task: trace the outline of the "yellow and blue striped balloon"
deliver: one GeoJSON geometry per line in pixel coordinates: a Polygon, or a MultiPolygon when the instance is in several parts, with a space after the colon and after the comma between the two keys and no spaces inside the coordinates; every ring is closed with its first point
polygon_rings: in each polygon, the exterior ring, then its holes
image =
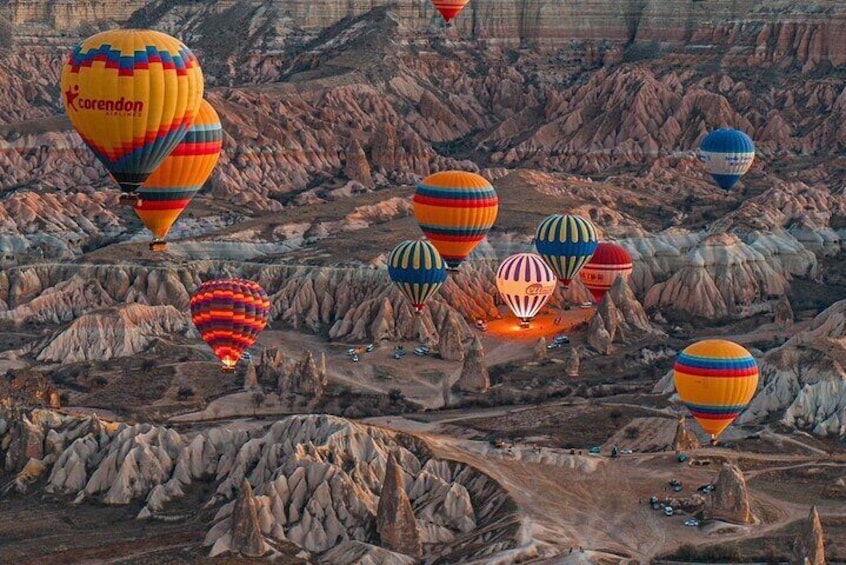
{"type": "Polygon", "coordinates": [[[426,240],[409,240],[401,243],[394,248],[388,258],[388,272],[392,281],[406,297],[417,312],[421,312],[426,301],[437,293],[447,277],[444,262],[436,248],[426,240]]]}
{"type": "Polygon", "coordinates": [[[752,139],[742,131],[722,128],[709,133],[701,142],[699,154],[700,161],[704,163],[707,169],[719,186],[725,190],[730,190],[751,167],[755,156],[755,148],[752,139]]]}
{"type": "Polygon", "coordinates": [[[746,349],[735,343],[726,340],[714,339],[698,342],[688,347],[678,356],[674,368],[674,378],[675,386],[680,398],[703,429],[711,435],[712,443],[728,427],[745,408],[756,392],[759,378],[759,373],[756,361],[746,349]]]}
{"type": "Polygon", "coordinates": [[[538,252],[546,263],[554,272],[565,289],[569,287],[571,281],[590,260],[598,245],[597,230],[590,220],[578,215],[562,215],[556,214],[547,217],[538,226],[535,236],[535,246],[538,252]]]}

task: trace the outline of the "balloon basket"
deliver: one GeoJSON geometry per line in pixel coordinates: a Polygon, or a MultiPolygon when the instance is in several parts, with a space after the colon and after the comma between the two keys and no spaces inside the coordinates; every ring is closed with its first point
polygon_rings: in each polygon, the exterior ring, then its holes
{"type": "Polygon", "coordinates": [[[224,365],[221,369],[223,373],[234,373],[236,369],[235,365],[231,366],[224,365]]]}
{"type": "Polygon", "coordinates": [[[154,252],[163,252],[167,251],[167,242],[163,240],[161,241],[154,241],[149,244],[149,249],[154,252]]]}
{"type": "Polygon", "coordinates": [[[119,200],[119,204],[123,206],[135,206],[138,200],[138,196],[133,193],[121,193],[119,200]]]}

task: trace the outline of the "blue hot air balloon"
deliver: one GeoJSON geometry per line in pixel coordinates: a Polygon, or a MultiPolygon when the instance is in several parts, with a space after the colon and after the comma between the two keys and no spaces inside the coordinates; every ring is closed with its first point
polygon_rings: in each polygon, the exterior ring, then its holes
{"type": "Polygon", "coordinates": [[[426,301],[437,292],[447,278],[445,264],[438,251],[432,244],[424,240],[409,240],[401,243],[394,248],[387,259],[389,275],[392,281],[406,297],[417,312],[421,312],[426,301]]]}
{"type": "Polygon", "coordinates": [[[540,223],[535,233],[535,246],[538,252],[546,263],[553,271],[566,290],[569,286],[571,280],[576,277],[585,264],[589,262],[597,247],[598,243],[596,228],[589,219],[575,215],[556,215],[549,216],[540,223]]]}
{"type": "Polygon", "coordinates": [[[750,168],[755,156],[755,147],[751,138],[741,131],[733,129],[719,129],[708,134],[703,140],[700,147],[699,157],[719,186],[725,190],[731,189],[750,168]]]}

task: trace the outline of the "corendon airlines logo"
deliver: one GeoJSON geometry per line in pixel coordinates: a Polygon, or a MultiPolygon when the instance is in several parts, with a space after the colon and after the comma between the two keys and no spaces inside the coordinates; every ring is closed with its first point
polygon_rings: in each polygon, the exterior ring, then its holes
{"type": "Polygon", "coordinates": [[[548,294],[551,288],[540,283],[535,283],[527,287],[525,292],[527,296],[535,296],[539,295],[548,294]]]}
{"type": "Polygon", "coordinates": [[[123,97],[116,100],[99,99],[82,97],[79,92],[79,86],[75,85],[70,89],[65,92],[67,107],[75,112],[83,110],[90,110],[103,112],[107,116],[115,116],[138,115],[143,112],[144,106],[144,102],[140,101],[128,100],[123,97]]]}

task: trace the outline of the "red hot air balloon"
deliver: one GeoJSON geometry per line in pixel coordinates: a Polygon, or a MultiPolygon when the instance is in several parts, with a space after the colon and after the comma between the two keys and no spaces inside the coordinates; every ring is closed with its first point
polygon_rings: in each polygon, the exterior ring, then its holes
{"type": "Polygon", "coordinates": [[[615,282],[618,276],[622,276],[626,281],[630,277],[633,267],[631,256],[622,246],[612,242],[600,242],[590,261],[583,268],[579,274],[581,280],[584,285],[592,294],[597,304],[601,301],[605,294],[615,282]]]}
{"type": "Polygon", "coordinates": [[[267,294],[257,283],[241,279],[220,279],[204,282],[192,296],[191,305],[192,320],[204,340],[222,363],[224,371],[233,371],[243,352],[254,344],[259,333],[266,327],[271,304],[267,294]]]}
{"type": "Polygon", "coordinates": [[[433,4],[439,12],[445,21],[447,25],[460,13],[469,2],[471,0],[432,0],[433,4]]]}

